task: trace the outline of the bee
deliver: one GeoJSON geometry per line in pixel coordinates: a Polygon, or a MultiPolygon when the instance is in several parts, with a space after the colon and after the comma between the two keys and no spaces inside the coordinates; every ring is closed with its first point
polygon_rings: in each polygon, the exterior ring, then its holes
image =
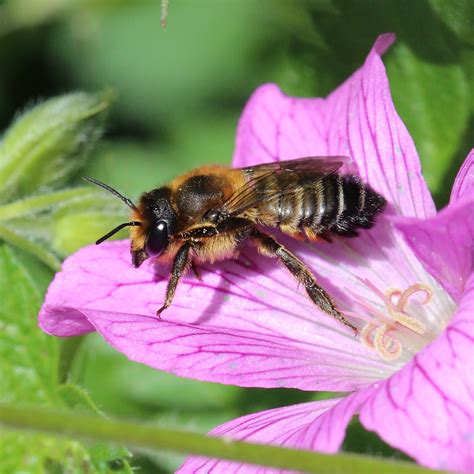
{"type": "Polygon", "coordinates": [[[357,330],[338,309],[336,303],[318,283],[314,275],[299,258],[262,229],[267,228],[278,229],[291,237],[313,241],[323,239],[331,241],[331,235],[353,237],[358,236],[358,229],[368,229],[373,226],[377,215],[384,209],[386,202],[384,198],[354,175],[344,175],[337,172],[348,159],[343,157],[311,157],[275,162],[237,169],[217,165],[200,167],[182,175],[162,187],[143,193],[136,204],[106,184],[89,177],[85,179],[107,190],[125,202],[131,209],[131,220],[118,226],[99,239],[95,244],[100,244],[124,227],[130,227],[132,264],[138,268],[147,258],[154,258],[158,264],[173,262],[163,306],[156,311],[158,316],[171,305],[179,280],[186,271],[196,263],[212,262],[235,257],[241,247],[249,241],[261,254],[278,259],[304,288],[312,302],[323,311],[351,329],[357,334],[357,330]]]}

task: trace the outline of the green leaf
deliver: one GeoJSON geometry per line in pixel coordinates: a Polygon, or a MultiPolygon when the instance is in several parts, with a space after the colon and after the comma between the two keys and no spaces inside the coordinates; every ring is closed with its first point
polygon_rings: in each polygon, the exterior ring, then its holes
{"type": "Polygon", "coordinates": [[[469,41],[473,46],[474,42],[474,37],[472,27],[474,16],[474,3],[470,0],[451,0],[447,2],[444,0],[428,0],[430,5],[446,25],[456,34],[465,41],[469,41]]]}
{"type": "Polygon", "coordinates": [[[401,43],[396,45],[387,62],[388,73],[391,83],[391,88],[397,109],[414,140],[423,165],[423,173],[432,192],[437,194],[448,186],[443,177],[449,172],[452,159],[460,145],[467,127],[470,110],[470,93],[468,81],[460,65],[456,64],[437,64],[421,61],[405,44],[401,43]]]}
{"type": "Polygon", "coordinates": [[[0,200],[4,202],[40,191],[46,188],[56,187],[62,184],[84,164],[87,153],[101,135],[104,112],[110,103],[110,94],[88,94],[79,92],[50,99],[33,107],[18,118],[7,131],[0,145],[0,200]]]}
{"type": "MultiPolygon", "coordinates": [[[[87,412],[98,413],[92,401],[81,388],[70,384],[59,385],[58,374],[59,352],[59,339],[47,335],[38,329],[36,319],[42,298],[42,289],[27,267],[28,258],[18,258],[15,252],[6,244],[0,244],[0,341],[0,401],[28,402],[51,407],[62,408],[66,406],[87,412]]],[[[29,473],[50,473],[53,468],[63,472],[81,472],[102,473],[109,472],[108,461],[122,459],[122,472],[131,472],[125,459],[128,455],[127,451],[101,442],[88,447],[73,441],[64,440],[58,441],[52,438],[36,435],[0,432],[0,472],[19,472],[20,468],[29,473]]]]}
{"type": "MultiPolygon", "coordinates": [[[[64,439],[58,439],[50,436],[35,434],[28,434],[0,431],[0,469],[2,473],[21,473],[36,474],[73,473],[86,472],[92,474],[100,472],[95,467],[88,451],[80,442],[64,439]]],[[[105,468],[102,472],[109,472],[105,468]]]]}
{"type": "Polygon", "coordinates": [[[26,269],[18,260],[11,249],[6,245],[0,245],[0,306],[0,323],[1,327],[0,336],[0,397],[4,400],[27,401],[31,402],[54,403],[60,399],[56,396],[58,341],[38,330],[36,322],[36,316],[40,306],[42,295],[26,269]]]}

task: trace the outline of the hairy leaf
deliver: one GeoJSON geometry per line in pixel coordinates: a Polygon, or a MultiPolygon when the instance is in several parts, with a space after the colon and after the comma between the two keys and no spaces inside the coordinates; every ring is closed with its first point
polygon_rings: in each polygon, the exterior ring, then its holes
{"type": "MultiPolygon", "coordinates": [[[[73,407],[75,410],[98,413],[92,401],[80,387],[71,384],[59,385],[58,378],[59,339],[47,336],[37,328],[36,316],[42,297],[41,288],[25,264],[28,260],[21,260],[9,246],[3,243],[0,247],[0,336],[0,400],[39,404],[56,408],[73,407]]],[[[54,439],[48,436],[12,433],[0,431],[0,472],[26,472],[34,474],[54,472],[78,472],[101,473],[110,472],[110,461],[120,460],[121,472],[131,472],[128,463],[124,460],[128,454],[126,450],[101,443],[86,446],[75,441],[54,439]]]]}

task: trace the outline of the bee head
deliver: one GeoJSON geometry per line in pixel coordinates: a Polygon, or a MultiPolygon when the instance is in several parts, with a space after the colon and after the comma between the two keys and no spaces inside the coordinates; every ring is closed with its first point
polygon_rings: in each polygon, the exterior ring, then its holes
{"type": "Polygon", "coordinates": [[[170,202],[171,190],[166,187],[153,190],[142,195],[137,206],[129,199],[120,194],[118,191],[99,181],[89,177],[85,177],[84,179],[108,191],[126,203],[132,210],[132,221],[121,224],[96,241],[97,246],[125,227],[131,227],[131,249],[132,263],[135,267],[139,267],[143,261],[150,257],[156,257],[162,254],[166,249],[169,244],[170,238],[174,230],[177,219],[176,214],[172,207],[170,202]]]}
{"type": "Polygon", "coordinates": [[[134,219],[141,221],[141,227],[131,227],[131,245],[132,263],[136,268],[145,260],[150,257],[158,257],[164,253],[170,242],[170,238],[173,234],[176,227],[177,218],[176,213],[171,204],[171,190],[166,187],[162,187],[143,194],[140,199],[137,209],[132,214],[134,219]]]}

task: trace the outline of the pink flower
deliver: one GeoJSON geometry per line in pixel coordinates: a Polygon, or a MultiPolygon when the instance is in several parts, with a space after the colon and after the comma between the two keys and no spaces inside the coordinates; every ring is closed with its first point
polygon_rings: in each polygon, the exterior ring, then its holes
{"type": "MultiPolygon", "coordinates": [[[[274,84],[260,87],[248,102],[239,125],[234,163],[236,167],[270,161],[316,155],[345,155],[352,158],[354,171],[389,200],[391,211],[380,218],[377,226],[354,239],[339,239],[331,244],[312,244],[285,239],[285,243],[309,265],[352,322],[362,330],[360,338],[312,305],[305,294],[278,264],[246,248],[238,260],[201,267],[202,283],[189,274],[178,289],[175,301],[159,321],[153,316],[163,300],[169,268],[156,269],[147,261],[138,270],[131,267],[128,241],[114,242],[82,249],[66,261],[50,287],[39,317],[42,330],[57,336],[70,336],[98,330],[110,344],[133,360],[183,376],[243,386],[276,387],[353,392],[342,398],[275,409],[240,418],[215,429],[211,434],[335,453],[342,443],[348,421],[358,412],[362,424],[424,465],[468,472],[474,468],[474,366],[471,347],[474,340],[474,277],[472,270],[474,223],[474,151],[469,155],[456,179],[449,206],[437,214],[420,169],[420,163],[412,140],[394,108],[381,56],[394,40],[393,34],[379,37],[363,66],[326,99],[297,99],[284,96],[274,84]]],[[[192,457],[182,468],[183,472],[207,471],[232,473],[239,465],[192,457]]]]}

